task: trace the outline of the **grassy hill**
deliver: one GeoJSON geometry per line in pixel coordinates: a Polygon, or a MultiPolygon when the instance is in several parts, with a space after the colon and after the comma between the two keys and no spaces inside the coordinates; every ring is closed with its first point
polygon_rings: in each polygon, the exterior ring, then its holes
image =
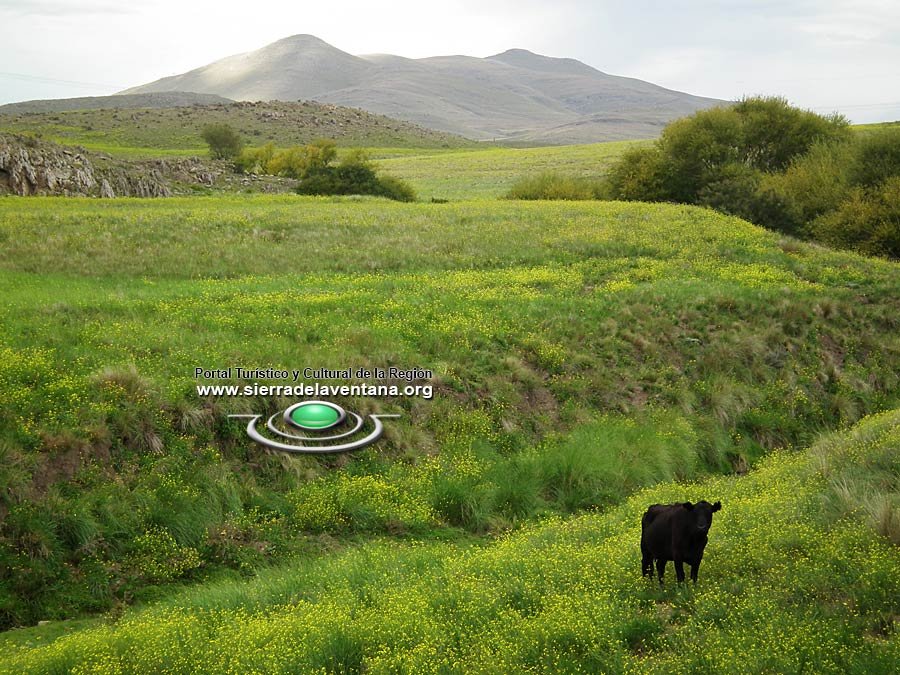
{"type": "Polygon", "coordinates": [[[548,519],[480,547],[378,540],[352,549],[313,557],[261,573],[255,580],[221,582],[177,595],[149,609],[127,613],[118,623],[90,625],[42,646],[41,632],[22,632],[3,639],[2,672],[264,672],[363,672],[494,673],[527,672],[757,673],[761,672],[892,673],[900,656],[900,635],[894,629],[900,594],[900,550],[881,535],[900,536],[896,507],[896,478],[900,465],[900,415],[897,411],[866,419],[850,431],[829,436],[804,453],[776,453],[745,477],[722,477],[691,484],[664,483],[638,493],[607,513],[548,519]],[[721,499],[697,586],[658,585],[639,576],[640,515],[649,503],[701,498],[721,499]],[[846,486],[851,483],[873,496],[894,500],[892,530],[885,531],[859,501],[846,501],[846,486]]]}
{"type": "Polygon", "coordinates": [[[480,200],[447,204],[397,204],[376,199],[227,196],[157,200],[0,199],[0,478],[0,620],[5,627],[96,612],[173,592],[172,585],[203,583],[224,574],[252,574],[266,564],[383,537],[478,542],[533,520],[611,506],[645,485],[721,472],[741,473],[772,449],[805,447],[823,431],[898,405],[900,286],[896,265],[788,240],[737,219],[694,207],[613,203],[529,203],[480,200]],[[430,368],[435,371],[435,399],[349,399],[338,401],[359,413],[399,412],[379,445],[339,458],[284,457],[263,453],[226,414],[277,411],[289,402],[281,398],[198,398],[193,369],[231,366],[287,368],[361,366],[430,368]]]}
{"type": "Polygon", "coordinates": [[[77,111],[93,109],[139,109],[184,107],[199,105],[228,104],[234,101],[216,95],[187,92],[155,92],[144,94],[124,94],[108,96],[95,96],[25,101],[0,105],[0,115],[15,115],[41,113],[57,113],[65,111],[77,111]]]}
{"type": "Polygon", "coordinates": [[[118,154],[154,156],[173,154],[187,155],[205,153],[206,145],[200,135],[204,124],[227,123],[237,130],[250,145],[262,145],[270,141],[281,147],[305,144],[321,138],[333,138],[340,146],[376,146],[434,148],[474,147],[475,143],[459,136],[431,130],[409,123],[355,109],[307,101],[294,103],[284,102],[234,103],[161,108],[129,109],[105,108],[39,113],[0,114],[0,131],[36,135],[61,143],[118,154]]]}

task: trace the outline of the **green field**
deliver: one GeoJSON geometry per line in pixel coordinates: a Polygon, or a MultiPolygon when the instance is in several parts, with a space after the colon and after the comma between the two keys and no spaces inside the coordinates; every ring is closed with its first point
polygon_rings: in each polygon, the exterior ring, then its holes
{"type": "MultiPolygon", "coordinates": [[[[595,144],[536,148],[503,148],[463,149],[445,152],[381,159],[378,163],[385,172],[408,181],[415,188],[420,199],[427,201],[432,198],[458,200],[502,197],[516,181],[525,176],[548,171],[587,177],[600,177],[625,149],[647,143],[643,141],[622,141],[595,144]]],[[[377,151],[372,156],[381,157],[377,151]]]]}
{"type": "MultiPolygon", "coordinates": [[[[340,154],[364,146],[382,171],[412,184],[419,201],[240,193],[273,187],[241,181],[193,187],[209,194],[161,199],[0,197],[0,672],[465,673],[889,673],[900,658],[900,270],[897,263],[802,242],[709,209],[668,203],[503,200],[516,180],[546,172],[599,179],[633,142],[522,149],[490,147],[358,111],[310,104],[237,104],[204,108],[72,112],[0,117],[0,131],[35,134],[129,159],[143,171],[160,158],[202,154],[199,132],[206,121],[233,123],[251,144],[288,146],[336,136],[340,154]],[[433,397],[336,397],[334,401],[359,414],[395,414],[379,443],[346,455],[290,456],[263,450],[229,414],[276,414],[297,397],[199,395],[197,384],[285,384],[256,379],[197,380],[194,369],[419,368],[433,370],[433,397]],[[697,586],[649,582],[640,576],[640,518],[649,503],[721,499],[697,586]]],[[[369,384],[406,384],[390,377],[369,384]]]]}
{"type": "MultiPolygon", "coordinates": [[[[637,203],[468,201],[402,204],[367,198],[226,195],[164,199],[7,198],[0,200],[0,494],[0,617],[5,628],[51,623],[4,633],[0,671],[352,672],[723,671],[883,672],[896,656],[897,572],[897,418],[892,413],[864,423],[853,435],[818,441],[822,432],[851,426],[868,414],[898,407],[900,360],[900,277],[895,264],[804,244],[702,208],[637,203]],[[425,367],[434,370],[435,398],[340,399],[350,411],[402,413],[375,447],[331,459],[264,454],[226,414],[283,410],[286,398],[198,398],[194,367],[425,367]],[[690,498],[723,500],[697,590],[644,584],[639,575],[639,515],[648,502],[690,498]]],[[[433,186],[443,171],[477,175],[480,162],[441,153],[390,159],[433,186]]],[[[598,146],[556,151],[482,150],[517,167],[537,166],[555,151],[586,164],[598,146]]],[[[505,178],[492,175],[473,190],[497,195],[505,178]]]]}

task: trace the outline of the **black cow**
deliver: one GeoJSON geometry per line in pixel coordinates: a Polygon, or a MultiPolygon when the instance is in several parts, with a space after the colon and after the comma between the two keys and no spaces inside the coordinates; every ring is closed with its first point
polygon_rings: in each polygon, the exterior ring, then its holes
{"type": "Polygon", "coordinates": [[[694,504],[687,502],[667,505],[655,504],[648,508],[642,519],[641,549],[642,553],[642,575],[652,577],[653,560],[655,560],[660,584],[662,585],[666,562],[670,560],[674,561],[677,579],[681,583],[685,578],[683,563],[688,563],[691,567],[691,580],[696,582],[699,568],[707,541],[707,535],[712,523],[713,513],[722,509],[719,501],[712,504],[706,501],[701,501],[694,504]]]}

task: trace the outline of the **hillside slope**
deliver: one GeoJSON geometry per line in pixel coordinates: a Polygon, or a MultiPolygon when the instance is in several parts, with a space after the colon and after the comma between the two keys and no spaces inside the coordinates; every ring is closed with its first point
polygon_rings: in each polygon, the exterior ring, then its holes
{"type": "Polygon", "coordinates": [[[613,505],[647,484],[742,471],[774,448],[807,446],[822,430],[851,424],[867,413],[900,405],[900,279],[896,264],[802,244],[709,210],[674,205],[491,201],[401,204],[375,199],[229,195],[224,197],[112,200],[61,198],[0,199],[0,547],[0,627],[93,613],[155,595],[160,584],[197,583],[227,571],[250,574],[274,560],[375,537],[493,536],[529,520],[613,505]],[[260,451],[228,413],[276,413],[292,398],[198,395],[194,368],[285,367],[433,368],[434,397],[336,397],[349,411],[398,413],[378,445],[336,458],[274,456],[260,451]]]}
{"type": "Polygon", "coordinates": [[[286,100],[309,99],[361,108],[476,139],[519,140],[564,143],[655,137],[667,121],[723,102],[689,95],[639,80],[606,74],[572,59],[549,58],[516,48],[488,58],[449,56],[413,59],[388,55],[352,56],[310,35],[294,35],[248,53],[231,56],[180,75],[172,76],[122,92],[189,91],[212,93],[238,100],[286,100]]]}
{"type": "Polygon", "coordinates": [[[455,135],[424,128],[417,125],[355,109],[307,101],[290,103],[273,101],[265,103],[238,102],[180,107],[128,109],[105,108],[43,113],[0,114],[0,131],[39,135],[64,143],[105,150],[144,148],[150,150],[205,151],[206,147],[201,135],[204,125],[225,122],[235,128],[249,145],[261,145],[270,141],[281,147],[303,144],[322,138],[332,138],[341,146],[372,146],[434,148],[473,147],[474,142],[455,135]]]}
{"type": "Polygon", "coordinates": [[[164,108],[229,103],[231,100],[212,94],[198,94],[190,92],[153,92],[144,94],[125,94],[109,96],[80,97],[74,98],[37,100],[26,101],[0,105],[0,115],[16,115],[32,113],[51,113],[78,110],[151,108],[164,108]]]}
{"type": "MultiPolygon", "coordinates": [[[[610,511],[528,526],[484,547],[380,541],[262,572],[256,580],[219,583],[181,594],[144,611],[127,613],[122,621],[76,632],[45,647],[18,641],[7,646],[0,668],[5,672],[63,672],[71,668],[125,673],[182,670],[189,672],[403,672],[458,673],[566,672],[717,673],[806,672],[829,674],[894,672],[900,654],[900,551],[876,530],[878,521],[840,501],[842,482],[867,478],[875,485],[900,471],[900,411],[864,420],[850,431],[824,439],[806,453],[774,455],[746,477],[718,478],[690,485],[666,483],[641,492],[610,511]],[[721,500],[696,586],[677,587],[670,567],[665,588],[640,577],[640,518],[648,504],[702,499],[721,500]]],[[[896,533],[900,535],[897,483],[881,494],[893,502],[896,533]]]]}

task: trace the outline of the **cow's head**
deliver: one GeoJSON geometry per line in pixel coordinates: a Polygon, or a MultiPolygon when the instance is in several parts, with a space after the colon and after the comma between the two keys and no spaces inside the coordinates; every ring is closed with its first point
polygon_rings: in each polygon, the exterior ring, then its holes
{"type": "Polygon", "coordinates": [[[697,529],[705,533],[710,529],[713,517],[713,513],[721,509],[721,503],[718,501],[711,505],[708,501],[702,500],[695,504],[688,502],[683,503],[684,508],[690,512],[693,523],[696,525],[697,529]]]}

